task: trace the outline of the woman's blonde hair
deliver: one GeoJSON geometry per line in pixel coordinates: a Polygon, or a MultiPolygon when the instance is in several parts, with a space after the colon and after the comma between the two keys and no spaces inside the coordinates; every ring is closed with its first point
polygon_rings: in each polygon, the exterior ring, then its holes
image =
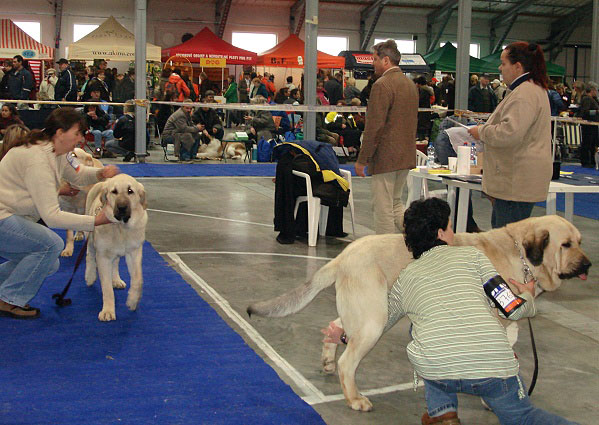
{"type": "Polygon", "coordinates": [[[351,86],[355,86],[356,85],[356,81],[353,77],[349,77],[347,80],[347,84],[351,86]]]}
{"type": "Polygon", "coordinates": [[[14,124],[7,127],[0,150],[0,162],[10,149],[18,145],[30,132],[29,128],[22,124],[14,124]]]}
{"type": "Polygon", "coordinates": [[[255,97],[251,99],[250,103],[253,104],[262,104],[266,103],[267,99],[264,96],[260,95],[256,95],[255,97]]]}

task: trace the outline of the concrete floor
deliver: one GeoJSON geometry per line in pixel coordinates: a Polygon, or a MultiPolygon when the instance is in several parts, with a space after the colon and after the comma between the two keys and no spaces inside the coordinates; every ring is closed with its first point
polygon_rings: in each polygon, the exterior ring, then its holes
{"type": "MultiPolygon", "coordinates": [[[[245,309],[249,302],[272,297],[300,284],[347,246],[351,239],[320,238],[316,248],[309,248],[304,240],[291,245],[279,245],[272,225],[274,186],[271,178],[206,177],[202,178],[140,178],[148,193],[149,219],[147,239],[219,313],[294,390],[317,410],[329,425],[362,424],[419,424],[425,405],[423,389],[412,390],[412,370],[405,353],[408,336],[408,321],[404,319],[385,335],[360,366],[357,376],[359,389],[370,397],[375,409],[367,414],[353,411],[345,405],[337,375],[323,375],[320,365],[321,335],[319,330],[336,317],[334,288],[325,289],[304,311],[292,317],[281,319],[248,318],[245,309]]],[[[532,400],[535,405],[583,424],[594,424],[599,414],[599,315],[597,290],[599,268],[594,266],[586,282],[576,279],[566,282],[558,292],[544,294],[539,300],[539,314],[533,322],[540,363],[539,378],[532,400]]],[[[369,193],[369,179],[353,178],[358,237],[373,233],[369,193]]],[[[459,415],[464,425],[498,424],[496,417],[483,409],[477,397],[460,396],[459,415]]],[[[599,264],[599,240],[597,221],[575,216],[574,223],[583,235],[583,247],[595,265],[599,264]]],[[[532,354],[526,322],[522,322],[517,350],[525,383],[529,384],[532,374],[532,354]]],[[[482,229],[490,229],[490,202],[473,195],[475,218],[482,229]]],[[[160,162],[161,151],[153,150],[149,162],[160,162]]],[[[544,215],[545,209],[535,208],[533,215],[544,215]]],[[[351,225],[346,221],[344,230],[351,231],[351,225]]]]}

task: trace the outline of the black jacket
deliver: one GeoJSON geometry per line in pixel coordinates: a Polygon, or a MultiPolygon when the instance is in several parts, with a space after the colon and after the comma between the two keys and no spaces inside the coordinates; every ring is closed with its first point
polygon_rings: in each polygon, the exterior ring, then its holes
{"type": "Polygon", "coordinates": [[[115,125],[113,134],[115,138],[120,139],[119,144],[120,147],[129,151],[134,152],[135,150],[135,118],[128,114],[123,114],[117,121],[115,125]]]}
{"type": "Polygon", "coordinates": [[[194,124],[203,124],[208,132],[212,133],[212,129],[215,128],[222,130],[223,126],[217,113],[216,110],[211,108],[206,111],[199,107],[193,114],[192,119],[194,124]]]}
{"type": "Polygon", "coordinates": [[[328,95],[330,104],[335,106],[340,99],[344,99],[343,88],[341,83],[335,78],[331,78],[324,83],[324,88],[328,95]]]}
{"type": "Polygon", "coordinates": [[[55,87],[55,101],[62,101],[63,99],[67,101],[77,101],[77,82],[73,72],[70,68],[68,68],[61,72],[55,87]]]}
{"type": "Polygon", "coordinates": [[[109,122],[109,118],[105,111],[98,105],[96,107],[96,113],[97,119],[93,119],[87,114],[91,105],[85,105],[83,110],[85,116],[87,120],[88,126],[91,129],[102,131],[106,130],[109,122]]]}
{"type": "Polygon", "coordinates": [[[495,94],[488,84],[486,88],[481,88],[480,84],[476,84],[470,88],[469,92],[468,101],[468,109],[474,112],[481,112],[490,113],[494,111],[498,103],[495,94]],[[488,90],[489,96],[491,110],[485,110],[483,99],[483,90],[488,90]]]}
{"type": "Polygon", "coordinates": [[[8,82],[8,94],[11,99],[15,99],[26,100],[30,99],[31,91],[34,85],[33,77],[30,71],[24,68],[23,68],[18,71],[13,70],[9,73],[8,82]]]}

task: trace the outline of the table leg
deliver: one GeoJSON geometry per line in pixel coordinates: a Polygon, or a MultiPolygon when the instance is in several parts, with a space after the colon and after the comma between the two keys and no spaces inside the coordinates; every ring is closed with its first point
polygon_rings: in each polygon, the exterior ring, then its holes
{"type": "Polygon", "coordinates": [[[565,192],[565,219],[569,221],[570,222],[572,222],[573,218],[574,193],[569,192],[565,192]]]}
{"type": "Polygon", "coordinates": [[[460,193],[457,211],[456,228],[456,232],[466,232],[467,223],[468,207],[470,196],[470,189],[464,188],[460,188],[460,193]]]}
{"type": "Polygon", "coordinates": [[[552,215],[556,214],[556,199],[557,195],[558,194],[549,192],[547,197],[546,204],[546,215],[552,215]]]}

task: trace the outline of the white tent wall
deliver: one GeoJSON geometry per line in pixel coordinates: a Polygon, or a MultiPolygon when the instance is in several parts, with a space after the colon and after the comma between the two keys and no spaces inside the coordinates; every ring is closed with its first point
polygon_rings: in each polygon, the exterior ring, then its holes
{"type": "MultiPolygon", "coordinates": [[[[194,34],[206,25],[214,30],[215,5],[213,1],[189,2],[182,0],[148,0],[147,41],[162,47],[168,47],[179,43],[183,34],[189,32],[194,34]]],[[[265,32],[276,33],[280,42],[289,34],[289,9],[294,1],[278,2],[256,0],[249,4],[235,0],[232,5],[223,39],[231,43],[232,31],[265,32]]],[[[62,41],[56,56],[65,57],[64,47],[73,42],[73,24],[99,24],[112,14],[128,30],[134,32],[134,1],[104,0],[100,2],[89,0],[63,0],[62,41]]],[[[426,13],[430,11],[410,8],[386,7],[379,21],[371,40],[371,45],[375,38],[408,38],[412,35],[418,35],[417,51],[423,54],[426,48],[426,13]]],[[[324,3],[319,6],[319,35],[340,35],[349,37],[349,49],[359,50],[359,12],[364,5],[344,5],[324,3]]],[[[54,45],[55,22],[53,6],[45,0],[3,0],[0,15],[19,21],[37,21],[41,22],[42,44],[54,45]]],[[[532,22],[530,17],[521,17],[510,32],[508,40],[544,38],[548,36],[550,25],[545,22],[532,22]]],[[[490,50],[488,32],[490,15],[484,15],[484,19],[475,15],[472,22],[472,42],[480,44],[481,57],[490,50]]],[[[590,43],[591,26],[586,25],[576,29],[568,43],[590,43]]],[[[456,39],[457,12],[453,15],[441,40],[456,39]]],[[[555,62],[562,65],[566,57],[563,53],[555,62]]],[[[587,65],[579,64],[579,68],[591,66],[587,61],[587,65]]],[[[588,75],[589,71],[585,69],[580,74],[588,75]]],[[[366,23],[367,29],[370,24],[370,18],[366,23]]]]}

